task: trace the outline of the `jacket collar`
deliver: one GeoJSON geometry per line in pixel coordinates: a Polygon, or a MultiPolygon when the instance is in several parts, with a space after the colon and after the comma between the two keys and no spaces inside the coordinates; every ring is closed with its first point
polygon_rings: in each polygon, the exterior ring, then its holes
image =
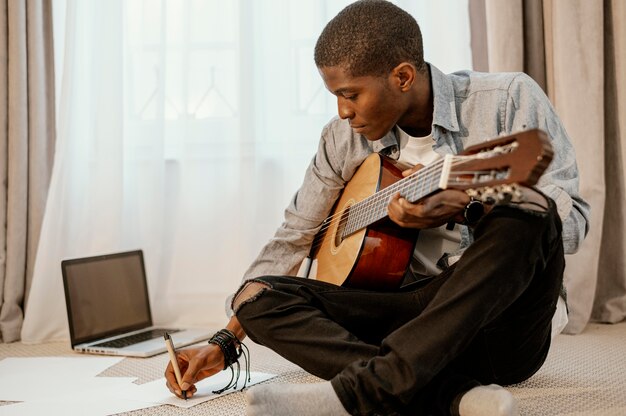
{"type": "Polygon", "coordinates": [[[450,78],[433,65],[428,63],[430,69],[431,83],[433,94],[434,107],[433,118],[433,125],[437,125],[450,131],[459,132],[459,127],[456,110],[454,87],[450,78]]]}

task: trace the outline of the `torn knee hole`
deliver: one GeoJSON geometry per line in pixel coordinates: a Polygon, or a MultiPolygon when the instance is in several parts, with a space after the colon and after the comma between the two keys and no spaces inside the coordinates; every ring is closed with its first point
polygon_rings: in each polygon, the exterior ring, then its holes
{"type": "Polygon", "coordinates": [[[260,296],[262,292],[271,288],[268,284],[256,281],[252,281],[245,284],[234,297],[232,305],[232,308],[235,313],[239,310],[241,306],[247,303],[251,302],[255,300],[260,296]]]}

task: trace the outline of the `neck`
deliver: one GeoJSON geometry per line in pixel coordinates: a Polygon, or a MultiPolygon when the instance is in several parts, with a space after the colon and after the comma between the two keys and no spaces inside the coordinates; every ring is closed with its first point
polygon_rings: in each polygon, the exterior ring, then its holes
{"type": "Polygon", "coordinates": [[[429,70],[424,73],[418,73],[412,89],[414,99],[410,109],[397,123],[406,133],[414,137],[421,137],[426,136],[431,133],[434,107],[433,94],[431,84],[431,79],[429,70]]]}

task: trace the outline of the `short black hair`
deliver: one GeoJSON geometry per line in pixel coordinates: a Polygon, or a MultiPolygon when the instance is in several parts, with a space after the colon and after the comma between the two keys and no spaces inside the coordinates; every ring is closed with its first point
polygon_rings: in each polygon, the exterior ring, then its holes
{"type": "Polygon", "coordinates": [[[421,73],[427,69],[423,56],[423,46],[420,28],[415,19],[408,12],[385,0],[360,0],[349,5],[342,10],[326,25],[317,41],[314,52],[314,59],[317,67],[341,66],[352,76],[381,76],[388,73],[401,62],[412,62],[421,73]]]}

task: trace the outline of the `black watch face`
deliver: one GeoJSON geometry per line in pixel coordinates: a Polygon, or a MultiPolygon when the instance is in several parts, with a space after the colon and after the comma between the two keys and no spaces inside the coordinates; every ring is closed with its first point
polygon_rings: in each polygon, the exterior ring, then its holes
{"type": "Polygon", "coordinates": [[[479,201],[473,200],[467,205],[465,209],[464,216],[468,224],[473,224],[477,222],[483,216],[484,212],[484,207],[483,203],[479,201]]]}

